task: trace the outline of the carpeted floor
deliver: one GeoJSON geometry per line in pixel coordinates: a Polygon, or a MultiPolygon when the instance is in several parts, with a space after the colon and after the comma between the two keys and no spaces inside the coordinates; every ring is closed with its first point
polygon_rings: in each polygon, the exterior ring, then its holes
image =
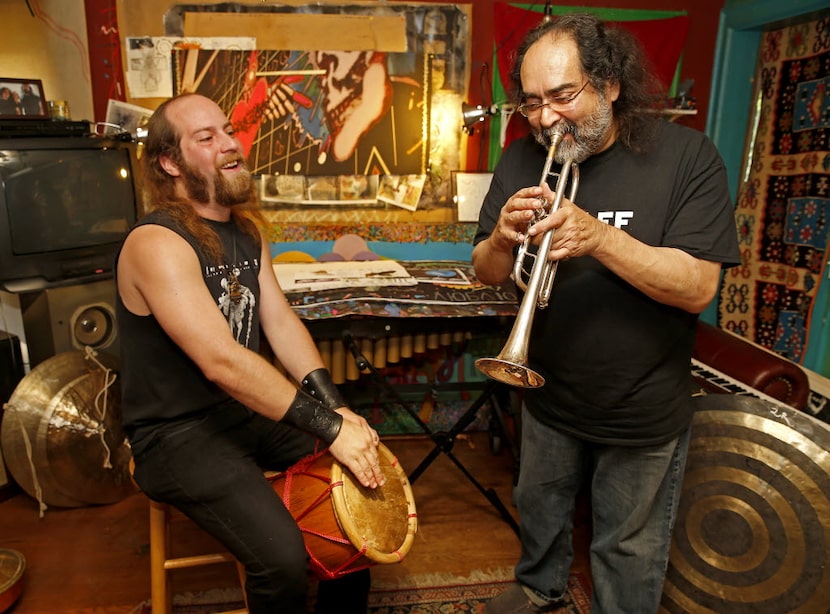
{"type": "MultiPolygon", "coordinates": [[[[370,597],[370,614],[428,614],[477,613],[482,611],[486,602],[499,594],[508,587],[512,579],[495,581],[463,582],[439,586],[372,590],[370,597]]],[[[566,606],[558,610],[559,614],[588,614],[590,610],[590,595],[583,577],[578,574],[572,574],[569,580],[566,606]]]]}
{"type": "MultiPolygon", "coordinates": [[[[417,580],[409,586],[373,587],[370,596],[369,614],[430,614],[475,613],[481,612],[486,602],[503,591],[510,583],[511,569],[476,573],[467,578],[433,578],[417,580]]],[[[228,589],[176,595],[173,610],[174,614],[209,614],[215,612],[244,608],[240,589],[228,589]]],[[[572,574],[569,580],[567,606],[560,610],[558,614],[590,614],[590,590],[581,574],[572,574]]],[[[135,609],[135,614],[150,614],[150,603],[143,603],[135,609]]]]}

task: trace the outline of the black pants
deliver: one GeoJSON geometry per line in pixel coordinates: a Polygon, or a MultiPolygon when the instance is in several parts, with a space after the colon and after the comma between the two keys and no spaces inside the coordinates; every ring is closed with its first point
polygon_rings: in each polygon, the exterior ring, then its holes
{"type": "MultiPolygon", "coordinates": [[[[301,533],[297,525],[268,480],[263,477],[263,470],[284,470],[314,451],[316,439],[291,427],[275,422],[234,403],[221,407],[202,417],[169,424],[134,442],[135,479],[147,497],[173,505],[226,546],[246,569],[246,593],[250,614],[299,614],[307,611],[309,580],[308,558],[301,533]]],[[[367,570],[319,584],[316,613],[365,614],[370,580],[367,570]]]]}

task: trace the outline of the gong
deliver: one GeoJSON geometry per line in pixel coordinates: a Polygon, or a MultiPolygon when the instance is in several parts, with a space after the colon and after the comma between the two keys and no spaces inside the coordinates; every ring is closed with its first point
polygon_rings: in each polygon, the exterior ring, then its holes
{"type": "Polygon", "coordinates": [[[40,363],[18,383],[5,408],[0,433],[0,443],[9,472],[24,491],[44,504],[62,507],[77,507],[89,504],[104,504],[119,501],[134,490],[129,471],[130,449],[122,428],[120,387],[117,358],[98,351],[94,357],[88,357],[84,351],[77,350],[58,354],[40,363]]]}
{"type": "Polygon", "coordinates": [[[692,425],[690,446],[660,612],[774,613],[797,612],[825,614],[830,610],[830,426],[796,409],[747,396],[712,394],[696,398],[698,404],[692,425]]]}

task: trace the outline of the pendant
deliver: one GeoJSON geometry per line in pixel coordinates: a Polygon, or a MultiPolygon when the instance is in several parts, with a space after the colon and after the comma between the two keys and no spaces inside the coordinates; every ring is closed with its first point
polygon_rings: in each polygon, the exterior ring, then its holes
{"type": "Polygon", "coordinates": [[[228,286],[229,298],[235,305],[240,303],[242,299],[242,287],[237,277],[236,270],[229,273],[228,282],[228,286]]]}

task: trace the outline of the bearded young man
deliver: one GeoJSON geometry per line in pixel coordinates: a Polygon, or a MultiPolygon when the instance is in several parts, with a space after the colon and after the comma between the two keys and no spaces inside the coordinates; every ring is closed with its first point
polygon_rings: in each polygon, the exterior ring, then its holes
{"type": "MultiPolygon", "coordinates": [[[[203,96],[188,94],[166,101],[151,116],[142,160],[151,211],[141,220],[124,241],[117,263],[117,315],[121,344],[124,428],[131,442],[137,483],[150,498],[176,506],[226,546],[245,567],[247,607],[251,613],[305,613],[309,576],[307,556],[299,527],[263,474],[263,469],[284,470],[312,452],[320,442],[367,487],[376,488],[384,479],[379,466],[377,432],[347,408],[324,366],[309,333],[287,303],[272,269],[268,243],[257,228],[253,183],[230,123],[218,105],[203,96]],[[258,352],[262,333],[279,361],[302,388],[298,389],[258,352]]],[[[316,612],[365,613],[369,588],[368,570],[319,584],[316,612]]]]}
{"type": "Polygon", "coordinates": [[[504,283],[510,275],[518,247],[528,235],[535,241],[554,230],[547,258],[559,262],[548,308],[535,313],[529,345],[529,366],[545,378],[545,386],[524,391],[520,472],[515,494],[521,524],[522,554],[515,569],[516,583],[486,605],[485,613],[554,611],[561,605],[573,556],[572,532],[575,497],[584,484],[590,491],[593,532],[590,549],[593,614],[656,612],[659,607],[688,445],[692,411],[689,367],[698,315],[716,295],[722,267],[740,262],[735,225],[723,162],[711,142],[701,133],[670,123],[647,111],[655,102],[655,81],[639,43],[623,29],[607,26],[591,15],[575,14],[544,23],[530,33],[518,51],[513,77],[518,94],[518,110],[529,122],[533,135],[511,144],[498,164],[481,212],[473,255],[476,274],[484,283],[504,283]],[[550,186],[539,179],[554,130],[564,132],[555,159],[560,165],[569,159],[578,164],[580,179],[576,203],[564,199],[559,210],[534,223],[534,211],[554,197],[550,186]]]}

